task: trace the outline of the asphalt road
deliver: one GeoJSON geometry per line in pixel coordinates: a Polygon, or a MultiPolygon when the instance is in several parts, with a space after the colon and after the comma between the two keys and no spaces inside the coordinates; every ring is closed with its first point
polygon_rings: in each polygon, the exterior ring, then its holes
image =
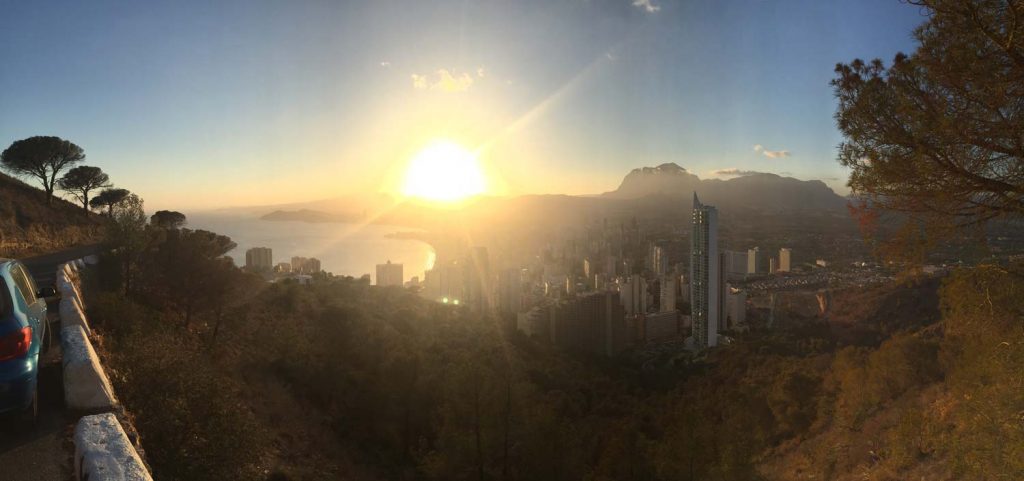
{"type": "MultiPolygon", "coordinates": [[[[0,481],[64,481],[72,478],[73,448],[70,439],[76,419],[64,410],[60,344],[59,340],[60,322],[56,301],[49,304],[49,331],[52,336],[49,350],[41,356],[39,381],[39,415],[36,425],[29,431],[11,430],[8,419],[0,419],[0,481]]],[[[54,285],[56,277],[56,269],[61,263],[95,253],[99,250],[99,246],[90,245],[30,258],[21,259],[41,287],[54,285]]]]}

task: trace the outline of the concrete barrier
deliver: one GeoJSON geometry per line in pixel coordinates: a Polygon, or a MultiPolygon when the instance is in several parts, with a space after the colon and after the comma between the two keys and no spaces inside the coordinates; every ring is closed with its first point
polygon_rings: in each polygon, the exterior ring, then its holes
{"type": "Polygon", "coordinates": [[[61,336],[63,355],[63,379],[65,403],[69,409],[82,412],[108,412],[119,406],[111,384],[82,326],[81,325],[62,327],[61,336]]]}
{"type": "Polygon", "coordinates": [[[152,481],[151,477],[115,415],[107,413],[82,417],[76,426],[74,434],[75,454],[75,479],[81,481],[152,481]]]}
{"type": "Polygon", "coordinates": [[[59,315],[61,319],[62,327],[81,326],[85,332],[86,336],[92,336],[91,328],[82,309],[77,297],[63,297],[59,303],[59,315]]]}
{"type": "Polygon", "coordinates": [[[98,261],[97,256],[88,256],[92,258],[79,259],[63,265],[58,269],[57,283],[62,295],[58,311],[62,320],[61,339],[63,354],[63,375],[65,402],[69,409],[80,412],[103,412],[100,414],[82,417],[76,426],[74,435],[75,455],[74,467],[75,479],[79,481],[153,481],[151,476],[115,415],[109,412],[119,407],[110,382],[89,339],[91,330],[84,312],[84,304],[80,288],[81,279],[80,272],[86,265],[95,265],[98,261]]]}

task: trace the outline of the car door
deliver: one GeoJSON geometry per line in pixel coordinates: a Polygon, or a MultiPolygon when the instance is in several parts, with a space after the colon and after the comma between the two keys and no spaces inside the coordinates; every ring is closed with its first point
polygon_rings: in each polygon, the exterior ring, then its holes
{"type": "Polygon", "coordinates": [[[11,270],[11,276],[16,286],[17,293],[22,298],[17,300],[24,303],[23,309],[33,330],[34,342],[40,342],[45,331],[46,325],[46,307],[45,300],[36,296],[37,291],[34,281],[21,264],[15,264],[11,270]]]}

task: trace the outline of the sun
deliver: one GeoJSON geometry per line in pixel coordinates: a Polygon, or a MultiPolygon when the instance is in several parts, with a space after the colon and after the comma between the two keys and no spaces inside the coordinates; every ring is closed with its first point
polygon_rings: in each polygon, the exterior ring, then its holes
{"type": "Polygon", "coordinates": [[[411,160],[406,170],[402,193],[407,196],[442,202],[455,202],[486,192],[486,181],[475,154],[455,143],[443,139],[432,142],[416,154],[411,160]]]}

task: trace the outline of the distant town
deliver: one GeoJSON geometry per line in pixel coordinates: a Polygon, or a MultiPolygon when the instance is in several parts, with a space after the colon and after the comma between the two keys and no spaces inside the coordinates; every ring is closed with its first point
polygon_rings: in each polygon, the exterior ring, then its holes
{"type": "Polygon", "coordinates": [[[255,247],[247,250],[244,268],[249,271],[263,275],[267,280],[274,281],[290,279],[301,284],[307,284],[312,281],[313,276],[322,272],[320,259],[294,256],[289,262],[274,263],[272,247],[255,247]]]}

